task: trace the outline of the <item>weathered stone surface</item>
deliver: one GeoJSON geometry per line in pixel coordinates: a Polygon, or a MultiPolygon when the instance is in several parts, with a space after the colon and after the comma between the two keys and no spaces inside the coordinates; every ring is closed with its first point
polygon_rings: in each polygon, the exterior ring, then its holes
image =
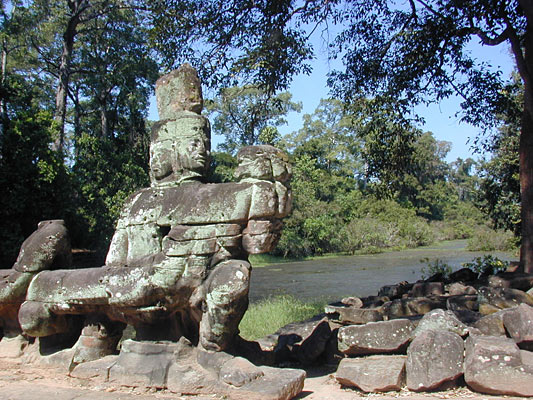
{"type": "Polygon", "coordinates": [[[462,268],[458,270],[453,272],[449,275],[449,281],[454,282],[470,282],[476,280],[478,276],[479,275],[470,269],[466,268],[462,268]]]}
{"type": "Polygon", "coordinates": [[[483,393],[499,395],[533,396],[533,370],[530,364],[523,364],[521,352],[513,340],[505,337],[483,336],[473,336],[466,339],[464,376],[466,383],[474,390],[483,393]]]}
{"type": "Polygon", "coordinates": [[[219,373],[219,377],[222,382],[237,387],[241,387],[246,384],[264,376],[264,372],[258,367],[253,364],[249,361],[241,357],[233,357],[222,365],[219,373]]]}
{"type": "Polygon", "coordinates": [[[481,287],[478,292],[479,312],[485,315],[495,312],[501,309],[514,307],[522,303],[524,303],[533,306],[533,297],[522,291],[510,288],[505,288],[481,287]]]}
{"type": "Polygon", "coordinates": [[[405,281],[404,281],[394,285],[386,285],[380,288],[378,292],[378,296],[383,297],[387,297],[391,300],[402,297],[404,294],[408,293],[411,289],[413,285],[405,281]]]}
{"type": "Polygon", "coordinates": [[[329,305],[325,307],[325,311],[332,320],[338,321],[342,324],[365,324],[371,322],[383,321],[383,316],[380,308],[360,308],[329,305]]]}
{"type": "Polygon", "coordinates": [[[0,270],[0,328],[6,332],[15,335],[21,332],[18,317],[19,309],[25,298],[29,286],[36,273],[49,269],[66,268],[70,267],[72,262],[70,242],[69,236],[63,220],[49,220],[40,222],[36,231],[23,242],[16,261],[11,270],[0,270]]]}
{"type": "Polygon", "coordinates": [[[363,305],[363,301],[360,298],[351,296],[353,297],[347,297],[342,299],[341,302],[343,304],[350,307],[357,308],[362,308],[364,304],[363,305]]]}
{"type": "Polygon", "coordinates": [[[505,328],[503,324],[503,316],[508,310],[500,310],[500,311],[484,316],[477,321],[473,324],[474,328],[478,329],[482,335],[491,336],[505,336],[506,334],[505,328]]]}
{"type": "Polygon", "coordinates": [[[510,288],[519,290],[523,291],[527,291],[533,287],[533,274],[503,272],[496,275],[492,275],[487,278],[488,286],[493,287],[510,288]]]}
{"type": "Polygon", "coordinates": [[[331,336],[331,328],[326,318],[314,318],[309,320],[301,322],[289,324],[279,329],[277,332],[262,339],[261,342],[269,348],[275,355],[275,363],[281,363],[288,361],[298,361],[303,364],[310,364],[320,357],[325,350],[328,342],[331,336]]]}
{"type": "Polygon", "coordinates": [[[444,282],[416,282],[413,286],[409,293],[409,297],[421,297],[438,296],[444,294],[444,282]]]}
{"type": "Polygon", "coordinates": [[[89,380],[92,382],[107,382],[109,379],[109,372],[112,367],[116,362],[118,358],[118,355],[109,355],[102,358],[92,361],[85,362],[75,366],[69,375],[75,378],[89,380]]]}
{"type": "Polygon", "coordinates": [[[433,309],[442,308],[446,308],[446,297],[437,297],[431,298],[422,297],[418,298],[407,298],[397,299],[387,303],[382,306],[382,313],[390,318],[398,318],[421,315],[425,314],[433,309]]]}
{"type": "Polygon", "coordinates": [[[4,337],[0,339],[0,357],[12,358],[16,358],[20,357],[28,346],[29,342],[27,338],[21,335],[17,335],[13,337],[4,337]]]}
{"type": "Polygon", "coordinates": [[[173,354],[177,347],[176,343],[139,342],[131,340],[127,340],[122,343],[122,348],[119,356],[116,361],[109,369],[109,382],[115,383],[126,386],[134,386],[161,388],[166,388],[168,370],[173,360],[173,354]]]}
{"type": "Polygon", "coordinates": [[[341,361],[335,375],[338,382],[345,386],[358,388],[363,391],[368,392],[382,392],[400,390],[404,384],[405,380],[405,368],[406,356],[398,355],[396,356],[372,356],[361,358],[346,358],[341,361]]]}
{"type": "Polygon", "coordinates": [[[38,229],[29,237],[23,243],[13,269],[20,272],[37,272],[49,269],[67,268],[71,266],[72,261],[70,239],[63,220],[49,220],[38,223],[38,229]]]}
{"type": "Polygon", "coordinates": [[[377,308],[392,300],[388,297],[384,296],[367,296],[369,297],[364,297],[360,299],[363,301],[363,307],[368,308],[377,308]]]}
{"type": "Polygon", "coordinates": [[[411,335],[414,329],[414,325],[411,321],[404,319],[399,319],[395,320],[369,323],[365,325],[352,325],[339,328],[338,337],[338,350],[345,354],[350,355],[380,354],[400,352],[404,350],[410,341],[411,335]]]}
{"type": "Polygon", "coordinates": [[[426,391],[436,389],[445,383],[454,381],[463,374],[463,364],[464,344],[462,339],[458,334],[445,330],[441,331],[437,330],[425,330],[417,335],[409,347],[407,353],[406,371],[407,379],[407,386],[410,390],[417,391],[426,391]]]}
{"type": "Polygon", "coordinates": [[[203,100],[200,81],[196,72],[189,64],[183,64],[180,68],[158,79],[156,83],[156,92],[159,118],[163,120],[175,118],[176,114],[182,111],[191,111],[197,113],[202,112],[203,100]]]}
{"type": "Polygon", "coordinates": [[[237,159],[239,164],[235,171],[234,176],[238,179],[247,179],[251,178],[256,179],[272,181],[286,182],[292,177],[292,170],[288,160],[287,154],[272,146],[268,145],[244,146],[237,154],[237,159]]]}
{"type": "Polygon", "coordinates": [[[168,383],[168,389],[173,392],[181,394],[192,394],[194,395],[215,393],[219,395],[225,395],[232,399],[239,400],[288,400],[293,398],[302,391],[305,377],[305,371],[292,369],[282,369],[262,366],[257,369],[261,371],[262,375],[245,383],[241,386],[235,386],[223,382],[213,375],[207,374],[205,370],[198,369],[195,365],[175,363],[169,368],[168,383]]]}
{"type": "Polygon", "coordinates": [[[477,295],[451,295],[446,302],[446,308],[452,311],[457,311],[468,310],[477,312],[479,308],[477,295]]]}
{"type": "Polygon", "coordinates": [[[424,315],[425,316],[421,319],[413,333],[413,337],[417,337],[424,332],[429,330],[444,331],[452,332],[463,337],[468,334],[468,327],[459,320],[451,311],[439,309],[435,309],[424,315]]]}
{"type": "Polygon", "coordinates": [[[533,350],[533,307],[525,304],[522,304],[518,306],[507,310],[503,313],[502,318],[505,329],[510,336],[521,349],[533,350]]]}
{"type": "Polygon", "coordinates": [[[477,290],[472,286],[466,286],[459,282],[455,282],[446,286],[446,291],[447,291],[449,295],[453,296],[468,295],[477,295],[477,290]]]}

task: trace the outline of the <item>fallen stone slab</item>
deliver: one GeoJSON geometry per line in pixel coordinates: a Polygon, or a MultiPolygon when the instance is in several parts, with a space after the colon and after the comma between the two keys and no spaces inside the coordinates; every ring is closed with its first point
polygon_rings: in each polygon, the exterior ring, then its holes
{"type": "Polygon", "coordinates": [[[461,337],[456,333],[443,330],[425,330],[417,335],[408,348],[406,366],[407,386],[409,390],[418,391],[427,391],[436,389],[448,382],[453,382],[463,375],[463,365],[464,343],[461,337]]]}
{"type": "Polygon", "coordinates": [[[343,305],[355,308],[362,308],[363,306],[363,302],[360,298],[352,296],[351,297],[347,297],[342,299],[341,302],[343,305]]]}
{"type": "MultiPolygon", "coordinates": [[[[288,400],[294,398],[302,391],[306,374],[304,370],[290,369],[283,369],[263,366],[254,368],[252,377],[239,380],[238,386],[226,383],[211,371],[207,371],[194,363],[183,363],[175,362],[168,370],[168,389],[172,392],[185,395],[217,394],[227,396],[233,400],[288,400]]],[[[229,371],[223,367],[220,371],[224,374],[229,371]]],[[[234,370],[233,375],[237,375],[234,370]]]]}
{"type": "Polygon", "coordinates": [[[468,268],[462,268],[450,274],[448,278],[450,282],[470,282],[475,280],[478,278],[478,274],[468,268]]]}
{"type": "Polygon", "coordinates": [[[273,352],[276,363],[282,363],[288,361],[298,361],[303,364],[309,364],[315,361],[324,351],[331,336],[331,329],[327,318],[313,318],[306,321],[289,324],[281,328],[277,332],[259,340],[262,347],[273,352]]]}
{"type": "Polygon", "coordinates": [[[424,316],[419,322],[413,333],[413,338],[428,330],[447,331],[455,333],[464,338],[468,333],[468,327],[457,318],[453,312],[441,309],[435,309],[424,315],[424,316]]]}
{"type": "Polygon", "coordinates": [[[365,392],[370,393],[392,391],[397,391],[401,389],[405,382],[405,363],[407,357],[402,355],[388,356],[377,356],[372,356],[357,358],[346,358],[341,361],[335,375],[336,379],[341,385],[349,387],[355,387],[365,392]]]}
{"type": "Polygon", "coordinates": [[[329,318],[340,323],[345,325],[354,324],[365,324],[371,322],[383,321],[383,316],[381,312],[381,308],[359,308],[329,305],[325,307],[325,311],[329,318]]]}
{"type": "Polygon", "coordinates": [[[433,298],[420,297],[416,298],[411,297],[407,298],[398,299],[385,303],[382,307],[383,314],[389,318],[401,318],[413,316],[423,315],[434,309],[441,308],[446,308],[446,302],[447,298],[443,296],[438,296],[433,298]]]}
{"type": "Polygon", "coordinates": [[[416,282],[413,286],[409,293],[409,297],[422,297],[437,296],[445,294],[444,286],[444,282],[416,282]]]}
{"type": "Polygon", "coordinates": [[[450,284],[445,287],[446,290],[450,296],[467,295],[476,295],[477,291],[473,286],[465,285],[459,282],[455,282],[450,284]]]}
{"type": "Polygon", "coordinates": [[[406,319],[398,319],[389,321],[373,322],[363,325],[352,325],[339,328],[338,337],[338,347],[339,351],[347,355],[360,355],[373,354],[396,353],[404,351],[410,341],[414,326],[412,322],[406,319]]]}
{"type": "Polygon", "coordinates": [[[109,382],[109,372],[111,368],[116,362],[118,358],[118,355],[110,355],[103,358],[96,360],[82,363],[74,367],[74,369],[68,374],[71,376],[80,379],[88,380],[94,382],[109,382]]]}
{"type": "Polygon", "coordinates": [[[521,351],[513,340],[505,337],[487,336],[472,336],[466,339],[465,348],[464,378],[468,386],[478,392],[497,395],[524,396],[533,396],[533,369],[529,361],[523,362],[521,351]]]}
{"type": "Polygon", "coordinates": [[[522,304],[514,308],[507,310],[502,314],[503,324],[505,329],[518,346],[522,349],[533,350],[533,307],[526,304],[522,304]]]}
{"type": "Polygon", "coordinates": [[[482,335],[491,336],[505,336],[506,334],[505,328],[503,322],[503,316],[508,310],[501,310],[494,313],[484,316],[474,323],[473,327],[479,330],[482,335]]]}
{"type": "Polygon", "coordinates": [[[401,297],[405,294],[412,288],[413,284],[404,281],[394,285],[386,285],[380,288],[378,292],[378,296],[383,297],[387,297],[392,300],[392,299],[396,299],[401,297]]]}
{"type": "Polygon", "coordinates": [[[501,309],[511,308],[523,303],[533,306],[533,297],[522,291],[516,289],[499,287],[488,287],[487,286],[479,288],[478,292],[479,312],[484,315],[488,315],[501,309]]]}

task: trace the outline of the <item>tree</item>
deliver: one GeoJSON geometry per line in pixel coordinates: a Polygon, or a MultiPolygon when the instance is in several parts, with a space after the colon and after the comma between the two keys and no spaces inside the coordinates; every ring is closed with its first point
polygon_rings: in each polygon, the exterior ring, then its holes
{"type": "Polygon", "coordinates": [[[277,95],[270,94],[255,86],[249,85],[242,87],[234,87],[222,89],[219,96],[207,104],[207,110],[214,116],[213,123],[213,132],[225,137],[225,141],[221,146],[221,148],[234,154],[239,146],[258,144],[263,139],[268,142],[275,140],[276,134],[272,129],[286,123],[285,117],[290,111],[301,111],[301,104],[292,102],[290,93],[285,92],[277,95]]]}
{"type": "Polygon", "coordinates": [[[429,2],[413,0],[405,8],[398,8],[390,3],[378,1],[368,2],[347,1],[352,7],[346,7],[337,14],[348,27],[336,38],[337,50],[344,52],[345,71],[332,74],[331,81],[337,94],[349,99],[362,94],[379,97],[394,96],[406,105],[429,101],[438,101],[455,93],[463,98],[464,120],[480,126],[489,127],[497,124],[497,115],[508,106],[498,72],[494,72],[486,65],[477,63],[465,48],[474,38],[483,44],[491,46],[505,43],[511,47],[519,73],[524,83],[524,110],[519,149],[520,157],[520,175],[522,206],[522,232],[521,265],[529,272],[533,272],[533,160],[530,156],[533,150],[533,21],[533,3],[525,1],[439,1],[429,2]]]}
{"type": "Polygon", "coordinates": [[[362,142],[354,122],[354,117],[346,111],[342,102],[335,99],[322,99],[313,114],[304,114],[303,119],[303,127],[297,132],[284,138],[282,145],[298,157],[308,153],[316,162],[316,166],[338,176],[360,179],[364,179],[364,172],[361,158],[362,142]]]}
{"type": "Polygon", "coordinates": [[[522,237],[521,264],[528,272],[533,272],[533,159],[533,148],[533,3],[525,0],[469,0],[465,1],[447,0],[412,0],[401,4],[380,0],[338,0],[334,1],[308,0],[303,2],[266,0],[254,2],[206,0],[200,2],[161,0],[157,3],[165,9],[153,36],[159,39],[159,49],[169,64],[188,56],[196,60],[195,65],[206,64],[202,71],[222,71],[212,76],[211,81],[235,80],[237,76],[243,76],[274,90],[287,87],[291,74],[308,71],[306,62],[313,56],[308,44],[309,28],[313,32],[323,21],[325,30],[330,24],[338,24],[340,31],[333,44],[331,55],[343,57],[345,69],[330,76],[335,96],[350,102],[362,97],[376,100],[394,98],[407,114],[413,104],[439,101],[455,93],[463,99],[464,120],[487,129],[497,124],[496,115],[507,107],[499,72],[494,72],[489,65],[476,62],[466,48],[474,39],[488,46],[506,44],[511,47],[521,79],[524,83],[524,112],[519,144],[520,166],[522,237]],[[178,46],[168,46],[169,42],[161,39],[164,32],[172,32],[178,46]]]}

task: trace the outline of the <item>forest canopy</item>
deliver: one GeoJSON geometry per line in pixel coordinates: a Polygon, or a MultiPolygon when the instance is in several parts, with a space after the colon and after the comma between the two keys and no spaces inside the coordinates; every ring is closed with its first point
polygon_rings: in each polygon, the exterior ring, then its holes
{"type": "Polygon", "coordinates": [[[529,124],[531,89],[527,54],[529,6],[518,1],[411,1],[402,4],[386,1],[336,1],[136,0],[37,0],[29,1],[2,1],[0,17],[1,68],[0,83],[0,188],[2,192],[0,239],[3,265],[9,267],[22,240],[34,230],[39,220],[65,218],[76,245],[105,252],[124,198],[147,183],[149,135],[148,107],[157,77],[187,61],[196,67],[213,96],[207,103],[214,130],[226,139],[212,158],[214,181],[231,181],[236,147],[265,142],[288,150],[294,165],[295,210],[286,225],[277,253],[294,257],[328,252],[415,246],[438,238],[475,237],[486,228],[482,211],[492,218],[495,227],[509,229],[522,239],[524,265],[533,265],[527,255],[532,253],[531,176],[533,169],[524,155],[531,152],[533,133],[529,124]],[[463,99],[463,119],[493,134],[479,144],[481,150],[492,150],[496,161],[477,164],[472,160],[444,161],[450,145],[419,129],[413,107],[417,103],[437,102],[455,93],[463,99]],[[309,37],[315,32],[331,32],[330,57],[341,57],[344,68],[329,75],[333,99],[324,99],[313,115],[305,115],[302,129],[282,138],[278,130],[288,112],[302,109],[287,90],[294,75],[309,73],[315,50],[309,37]],[[516,58],[517,82],[506,82],[499,73],[472,58],[464,48],[474,37],[485,45],[508,44],[516,58]],[[362,234],[366,226],[376,237],[362,234]]]}

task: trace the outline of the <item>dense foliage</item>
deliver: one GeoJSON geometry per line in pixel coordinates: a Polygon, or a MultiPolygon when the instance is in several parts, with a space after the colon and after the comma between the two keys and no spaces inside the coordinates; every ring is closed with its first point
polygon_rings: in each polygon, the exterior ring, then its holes
{"type": "Polygon", "coordinates": [[[411,247],[442,239],[474,237],[484,219],[472,202],[477,201],[499,227],[519,232],[519,207],[516,154],[521,146],[518,133],[521,98],[502,86],[499,75],[472,60],[463,48],[475,34],[488,44],[510,40],[510,32],[522,38],[526,29],[523,11],[504,2],[493,11],[486,2],[409,2],[410,7],[399,8],[383,1],[309,1],[130,0],[14,0],[0,3],[0,215],[0,262],[4,267],[12,263],[22,240],[34,230],[38,221],[49,218],[66,218],[75,245],[105,252],[123,200],[138,187],[146,186],[150,123],[146,120],[149,103],[158,74],[189,60],[198,69],[205,84],[218,94],[208,104],[215,131],[227,139],[213,156],[211,182],[230,182],[236,163],[234,154],[238,145],[272,143],[289,151],[294,167],[294,212],[287,222],[276,254],[295,257],[330,252],[372,252],[387,248],[411,247]],[[419,129],[417,118],[409,113],[412,103],[443,99],[454,91],[463,96],[467,121],[480,124],[487,122],[504,125],[490,146],[496,158],[483,164],[481,178],[476,177],[473,160],[444,161],[450,145],[419,129]],[[276,127],[284,123],[287,113],[301,108],[286,90],[294,74],[308,72],[313,53],[308,36],[324,22],[341,28],[331,47],[334,56],[343,56],[346,69],[331,75],[331,83],[339,100],[323,100],[313,115],[305,115],[302,129],[282,139],[276,127]],[[506,31],[502,16],[509,20],[506,31]]]}

